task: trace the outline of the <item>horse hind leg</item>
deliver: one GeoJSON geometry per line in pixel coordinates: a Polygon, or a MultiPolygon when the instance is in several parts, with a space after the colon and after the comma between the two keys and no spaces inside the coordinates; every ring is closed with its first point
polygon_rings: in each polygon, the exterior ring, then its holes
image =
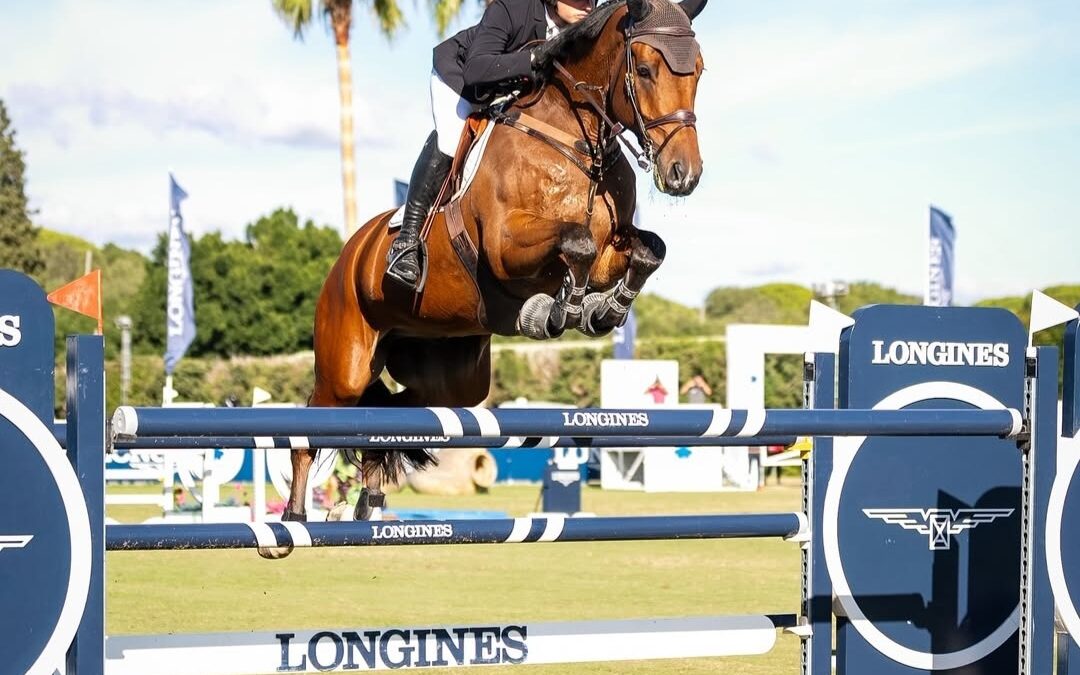
{"type": "MultiPolygon", "coordinates": [[[[490,340],[486,335],[436,340],[424,340],[412,338],[397,338],[387,351],[386,366],[391,376],[406,388],[393,394],[380,380],[375,380],[361,398],[360,405],[386,407],[444,406],[450,407],[478,405],[487,395],[490,384],[490,340]]],[[[426,449],[388,450],[364,449],[360,466],[364,485],[354,511],[354,520],[372,520],[378,517],[377,509],[383,509],[387,506],[383,485],[403,480],[407,466],[422,470],[437,463],[435,456],[426,449]]]]}
{"type": "Polygon", "coordinates": [[[518,317],[517,326],[522,335],[535,339],[551,339],[559,336],[569,327],[576,327],[580,324],[583,304],[588,286],[589,274],[599,252],[590,231],[582,225],[568,224],[560,237],[557,250],[567,270],[559,289],[554,297],[543,294],[534,295],[524,303],[518,317]]]}
{"type": "Polygon", "coordinates": [[[599,337],[607,334],[616,327],[624,323],[633,302],[644,286],[647,280],[661,265],[666,255],[666,246],[659,236],[650,231],[638,230],[631,240],[630,261],[625,274],[610,291],[591,293],[584,299],[579,330],[585,334],[594,337],[599,337]]]}

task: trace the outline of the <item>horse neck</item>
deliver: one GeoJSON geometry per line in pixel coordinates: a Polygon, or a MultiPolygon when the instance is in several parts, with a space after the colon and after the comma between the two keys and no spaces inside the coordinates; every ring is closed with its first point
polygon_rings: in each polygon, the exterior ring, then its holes
{"type": "Polygon", "coordinates": [[[590,49],[585,49],[561,62],[574,81],[568,81],[565,75],[558,73],[553,76],[557,81],[546,86],[532,114],[543,120],[570,130],[565,124],[579,119],[590,135],[594,135],[600,123],[600,118],[588,103],[589,98],[605,108],[605,114],[611,115],[609,86],[618,86],[613,77],[613,73],[623,57],[623,38],[617,27],[620,21],[620,13],[610,18],[590,49]],[[577,81],[591,86],[588,91],[576,91],[574,85],[577,81]]]}

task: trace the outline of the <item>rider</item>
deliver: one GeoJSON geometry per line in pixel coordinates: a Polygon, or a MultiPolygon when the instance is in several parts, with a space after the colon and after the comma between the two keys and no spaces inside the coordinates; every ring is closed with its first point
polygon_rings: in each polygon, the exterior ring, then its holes
{"type": "Polygon", "coordinates": [[[593,0],[495,0],[488,7],[478,25],[462,31],[435,47],[430,87],[431,105],[435,128],[428,137],[412,172],[400,230],[388,253],[386,275],[409,288],[415,288],[421,271],[419,231],[436,199],[451,165],[466,119],[497,92],[520,88],[537,77],[533,70],[533,52],[519,50],[528,43],[550,39],[564,27],[582,20],[593,9],[593,0]]]}

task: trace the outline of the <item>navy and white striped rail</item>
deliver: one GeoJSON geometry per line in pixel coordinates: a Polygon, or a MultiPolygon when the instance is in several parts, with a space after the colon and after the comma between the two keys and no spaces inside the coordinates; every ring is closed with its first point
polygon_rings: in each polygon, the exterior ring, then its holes
{"type": "Polygon", "coordinates": [[[285,437],[247,436],[172,436],[123,438],[115,440],[114,447],[118,449],[238,449],[261,448],[293,449],[304,448],[377,448],[396,449],[463,448],[520,449],[593,447],[711,446],[722,447],[754,445],[789,446],[795,443],[796,436],[714,437],[591,437],[583,436],[565,437],[542,436],[517,437],[379,436],[361,435],[357,436],[289,436],[285,437]]]}
{"type": "Polygon", "coordinates": [[[711,409],[650,409],[628,410],[588,409],[389,408],[227,408],[193,409],[119,407],[112,418],[115,439],[170,436],[306,436],[314,430],[325,436],[384,435],[471,437],[528,436],[642,436],[743,437],[785,435],[848,436],[914,436],[947,435],[1013,437],[1022,431],[1022,414],[1014,409],[979,410],[973,409],[830,410],[772,409],[745,410],[711,409]]]}
{"type": "MultiPolygon", "coordinates": [[[[796,442],[797,436],[713,437],[688,437],[534,436],[465,437],[431,436],[382,436],[374,435],[334,436],[141,436],[117,438],[112,445],[117,449],[240,449],[263,448],[289,449],[298,448],[371,448],[385,447],[389,449],[470,448],[514,449],[594,447],[632,447],[673,446],[724,447],[754,445],[767,446],[790,446],[796,442]]],[[[66,448],[66,422],[53,423],[53,434],[60,446],[66,448]]]]}
{"type": "Polygon", "coordinates": [[[259,548],[286,546],[305,547],[509,543],[743,538],[762,537],[794,538],[807,533],[806,517],[798,513],[695,515],[624,517],[591,517],[569,518],[558,516],[506,519],[427,521],[372,521],[194,524],[109,525],[106,529],[106,550],[157,550],[259,548]]]}

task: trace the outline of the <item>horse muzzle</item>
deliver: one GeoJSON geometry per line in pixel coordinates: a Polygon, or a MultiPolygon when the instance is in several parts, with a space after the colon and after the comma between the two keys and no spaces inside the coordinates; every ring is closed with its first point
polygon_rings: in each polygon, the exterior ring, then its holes
{"type": "Polygon", "coordinates": [[[657,171],[662,173],[661,189],[667,194],[674,196],[686,196],[692,193],[699,182],[701,173],[700,162],[695,168],[691,163],[680,160],[675,160],[663,166],[658,166],[657,171]]]}

